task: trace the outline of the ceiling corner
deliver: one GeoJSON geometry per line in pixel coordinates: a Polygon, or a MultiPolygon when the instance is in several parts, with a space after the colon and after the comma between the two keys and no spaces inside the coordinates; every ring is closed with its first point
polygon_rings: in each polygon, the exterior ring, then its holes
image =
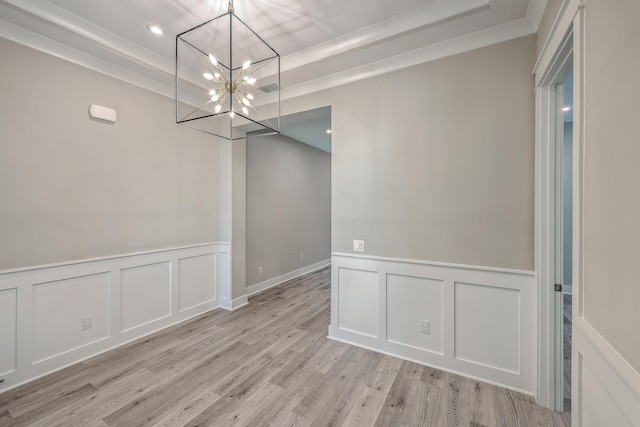
{"type": "Polygon", "coordinates": [[[530,0],[529,3],[526,15],[527,20],[531,23],[536,34],[548,2],[548,0],[530,0]]]}

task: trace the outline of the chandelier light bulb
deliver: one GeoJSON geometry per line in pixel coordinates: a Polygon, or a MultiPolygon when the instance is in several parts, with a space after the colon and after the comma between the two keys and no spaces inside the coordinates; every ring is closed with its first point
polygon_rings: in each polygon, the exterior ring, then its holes
{"type": "Polygon", "coordinates": [[[222,107],[219,103],[218,106],[217,104],[214,111],[216,112],[214,113],[219,113],[221,111],[222,107]]]}
{"type": "Polygon", "coordinates": [[[232,111],[229,113],[230,118],[233,119],[235,115],[235,113],[236,112],[232,111]]]}
{"type": "Polygon", "coordinates": [[[219,95],[218,94],[214,94],[211,98],[212,103],[213,102],[215,102],[219,99],[219,95]]]}
{"type": "Polygon", "coordinates": [[[217,66],[218,63],[215,57],[211,54],[209,54],[209,59],[211,63],[215,66],[217,66]]]}
{"type": "Polygon", "coordinates": [[[251,64],[251,60],[248,60],[243,63],[243,70],[245,70],[249,68],[251,64]]]}
{"type": "Polygon", "coordinates": [[[248,93],[246,94],[246,98],[250,99],[248,100],[253,100],[254,98],[254,96],[252,94],[248,93]]]}
{"type": "Polygon", "coordinates": [[[214,78],[214,76],[212,74],[208,73],[204,73],[203,76],[205,78],[208,80],[213,80],[214,78]]]}
{"type": "Polygon", "coordinates": [[[251,105],[248,99],[246,98],[242,98],[242,102],[245,106],[249,106],[251,105]]]}
{"type": "Polygon", "coordinates": [[[246,115],[250,114],[249,113],[247,108],[243,106],[242,109],[243,113],[246,115]]]}
{"type": "Polygon", "coordinates": [[[251,85],[252,85],[256,82],[256,78],[251,77],[247,79],[247,83],[251,85]]]}

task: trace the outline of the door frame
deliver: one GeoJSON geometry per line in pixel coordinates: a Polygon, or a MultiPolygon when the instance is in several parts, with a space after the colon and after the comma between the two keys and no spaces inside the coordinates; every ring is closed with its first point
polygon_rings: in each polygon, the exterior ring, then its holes
{"type": "MultiPolygon", "coordinates": [[[[555,172],[558,106],[556,84],[560,82],[564,73],[572,66],[574,74],[573,196],[573,257],[572,261],[573,289],[573,318],[583,315],[580,294],[582,273],[582,221],[583,155],[583,121],[584,32],[583,5],[580,0],[564,0],[535,66],[536,130],[536,176],[535,263],[537,275],[537,291],[538,335],[536,399],[539,405],[558,411],[563,411],[562,378],[562,315],[562,307],[554,289],[555,281],[555,188],[555,172]]],[[[574,346],[572,350],[572,367],[576,366],[576,351],[574,346]]],[[[576,396],[577,386],[576,381],[572,381],[572,397],[576,396]]]]}

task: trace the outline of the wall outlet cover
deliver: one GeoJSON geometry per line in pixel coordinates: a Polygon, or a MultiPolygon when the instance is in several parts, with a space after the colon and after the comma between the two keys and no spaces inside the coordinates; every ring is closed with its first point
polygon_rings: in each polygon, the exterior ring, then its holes
{"type": "Polygon", "coordinates": [[[421,320],[420,324],[421,328],[421,333],[424,334],[430,334],[430,321],[426,320],[421,320]]]}
{"type": "Polygon", "coordinates": [[[364,240],[353,240],[353,251],[356,252],[364,252],[364,240]]]}

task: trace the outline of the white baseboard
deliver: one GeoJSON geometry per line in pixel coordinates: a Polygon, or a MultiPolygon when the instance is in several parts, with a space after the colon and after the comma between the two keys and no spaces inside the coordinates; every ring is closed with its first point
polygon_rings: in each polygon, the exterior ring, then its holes
{"type": "Polygon", "coordinates": [[[640,426],[640,372],[633,368],[625,358],[583,317],[573,319],[573,345],[576,355],[572,363],[572,416],[576,426],[591,425],[640,426]]]}
{"type": "Polygon", "coordinates": [[[285,282],[292,279],[325,267],[331,264],[331,259],[327,259],[293,271],[247,287],[247,294],[250,296],[285,282]]]}
{"type": "Polygon", "coordinates": [[[229,311],[233,311],[242,307],[249,304],[247,294],[240,297],[232,300],[230,300],[224,297],[220,299],[220,307],[224,309],[229,311]]]}
{"type": "Polygon", "coordinates": [[[0,393],[37,378],[219,307],[222,282],[229,275],[220,256],[228,252],[228,243],[209,243],[198,245],[52,264],[0,271],[0,380],[0,393]],[[82,322],[90,318],[90,327],[82,322]]]}
{"type": "Polygon", "coordinates": [[[328,337],[334,339],[431,366],[532,395],[535,391],[535,351],[536,347],[535,280],[533,272],[504,269],[334,253],[332,259],[331,322],[328,337]]]}

